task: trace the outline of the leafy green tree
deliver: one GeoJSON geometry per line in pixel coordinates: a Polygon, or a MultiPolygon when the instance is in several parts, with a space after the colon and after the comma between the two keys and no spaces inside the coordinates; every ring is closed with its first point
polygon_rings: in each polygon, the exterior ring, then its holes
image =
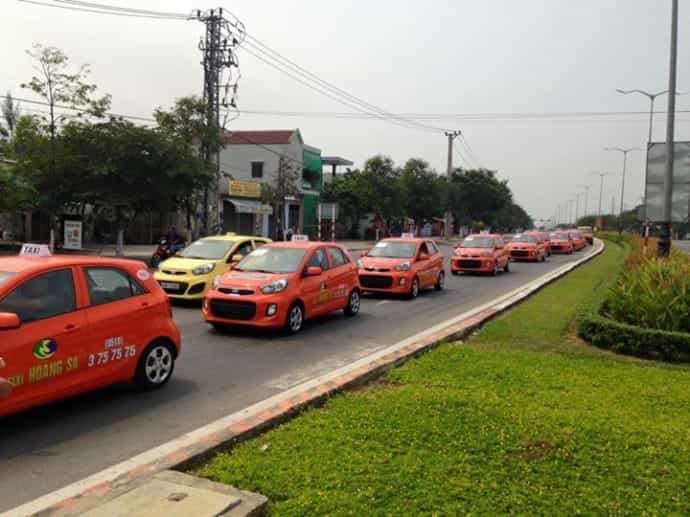
{"type": "Polygon", "coordinates": [[[8,91],[0,107],[0,114],[2,117],[3,124],[0,124],[0,138],[10,139],[13,138],[16,127],[21,115],[19,104],[13,98],[10,91],[8,91]]]}
{"type": "MultiPolygon", "coordinates": [[[[88,65],[82,65],[73,71],[69,71],[69,59],[62,51],[54,47],[45,47],[39,44],[34,44],[31,50],[27,50],[27,54],[35,61],[34,68],[37,72],[28,83],[23,83],[20,87],[28,89],[44,99],[48,107],[48,114],[35,117],[42,122],[42,125],[49,137],[49,151],[48,169],[42,172],[53,177],[58,176],[58,134],[60,126],[71,116],[55,111],[64,105],[78,110],[76,117],[87,115],[95,117],[103,117],[110,106],[110,94],[97,98],[92,97],[98,86],[85,82],[90,72],[88,65]]],[[[58,192],[49,191],[50,195],[45,196],[43,208],[50,214],[51,228],[50,246],[54,248],[55,238],[55,216],[64,204],[64,200],[59,197],[58,192]]],[[[50,182],[57,178],[43,181],[50,182]]]]}
{"type": "Polygon", "coordinates": [[[426,161],[419,159],[409,159],[402,168],[400,172],[400,179],[405,196],[405,204],[404,209],[406,214],[415,220],[416,225],[420,225],[423,220],[428,220],[435,216],[441,216],[445,202],[444,188],[445,180],[441,178],[431,169],[426,161]]]}
{"type": "Polygon", "coordinates": [[[267,182],[262,185],[262,200],[273,207],[274,213],[277,217],[274,227],[274,238],[278,239],[279,235],[278,233],[281,227],[287,230],[287,221],[283,221],[286,199],[287,198],[296,196],[299,192],[298,183],[302,173],[302,169],[299,164],[283,156],[280,156],[278,168],[272,175],[267,182]]]}
{"type": "Polygon", "coordinates": [[[512,193],[506,180],[498,180],[495,171],[483,169],[474,169],[468,170],[456,169],[451,176],[449,187],[449,203],[454,214],[455,220],[462,224],[468,224],[472,221],[480,221],[486,223],[490,221],[492,215],[507,205],[512,199],[512,193]]]}
{"type": "Polygon", "coordinates": [[[491,222],[492,228],[496,231],[506,233],[533,228],[534,224],[532,219],[521,206],[511,201],[492,215],[491,222]]]}

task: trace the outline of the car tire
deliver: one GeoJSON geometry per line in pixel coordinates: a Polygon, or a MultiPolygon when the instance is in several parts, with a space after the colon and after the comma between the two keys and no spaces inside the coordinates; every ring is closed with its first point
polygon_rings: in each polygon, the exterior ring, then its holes
{"type": "Polygon", "coordinates": [[[164,340],[158,340],[151,343],[140,356],[137,366],[134,379],[136,384],[140,389],[148,391],[158,389],[164,386],[171,379],[174,369],[176,351],[172,344],[164,340]]]}
{"type": "Polygon", "coordinates": [[[545,262],[546,260],[546,254],[543,254],[541,257],[541,262],[545,262]]]}
{"type": "Polygon", "coordinates": [[[492,277],[493,276],[497,276],[498,274],[498,264],[499,263],[495,262],[493,269],[491,272],[492,277]]]}
{"type": "Polygon", "coordinates": [[[505,273],[509,273],[510,271],[510,261],[508,260],[505,265],[503,269],[505,273]]]}
{"type": "Polygon", "coordinates": [[[295,302],[290,307],[287,313],[285,326],[285,330],[290,334],[295,334],[299,333],[302,329],[304,321],[305,314],[303,305],[299,302],[295,302]]]}
{"type": "Polygon", "coordinates": [[[419,283],[419,279],[415,276],[411,284],[410,290],[408,294],[408,298],[411,299],[415,299],[419,296],[420,288],[419,283]]]}
{"type": "Polygon", "coordinates": [[[217,333],[225,333],[229,330],[229,326],[226,324],[214,322],[210,323],[214,329],[217,333]]]}
{"type": "Polygon", "coordinates": [[[444,289],[445,281],[445,273],[443,270],[439,272],[436,283],[434,287],[436,291],[441,291],[444,289]]]}
{"type": "Polygon", "coordinates": [[[460,274],[460,271],[455,271],[451,270],[452,275],[457,276],[461,275],[460,274]]]}
{"type": "Polygon", "coordinates": [[[348,298],[348,302],[346,307],[344,308],[344,312],[346,316],[351,317],[356,316],[360,310],[361,304],[361,295],[358,289],[354,289],[350,294],[348,298]]]}

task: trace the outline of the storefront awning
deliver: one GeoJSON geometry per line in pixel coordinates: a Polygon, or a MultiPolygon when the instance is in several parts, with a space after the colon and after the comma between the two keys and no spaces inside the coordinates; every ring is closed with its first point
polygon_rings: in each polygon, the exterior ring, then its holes
{"type": "Polygon", "coordinates": [[[250,214],[267,215],[272,214],[273,210],[272,206],[264,204],[258,201],[229,198],[226,200],[232,203],[238,213],[250,214]]]}

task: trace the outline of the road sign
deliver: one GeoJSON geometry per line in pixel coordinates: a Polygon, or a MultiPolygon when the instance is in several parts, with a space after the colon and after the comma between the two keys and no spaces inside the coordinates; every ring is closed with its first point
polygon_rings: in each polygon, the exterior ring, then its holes
{"type": "MultiPolygon", "coordinates": [[[[647,219],[654,222],[662,222],[664,203],[664,189],[666,146],[665,142],[649,143],[647,161],[645,207],[647,219]]],[[[687,222],[690,211],[690,142],[674,142],[674,164],[672,208],[671,212],[672,222],[687,222]]]]}

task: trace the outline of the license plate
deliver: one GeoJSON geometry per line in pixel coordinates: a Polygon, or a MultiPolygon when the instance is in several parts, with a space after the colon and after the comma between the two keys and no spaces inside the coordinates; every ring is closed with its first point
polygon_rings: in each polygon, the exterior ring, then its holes
{"type": "Polygon", "coordinates": [[[178,283],[165,282],[161,282],[161,286],[163,289],[178,290],[180,289],[180,284],[178,283]]]}

